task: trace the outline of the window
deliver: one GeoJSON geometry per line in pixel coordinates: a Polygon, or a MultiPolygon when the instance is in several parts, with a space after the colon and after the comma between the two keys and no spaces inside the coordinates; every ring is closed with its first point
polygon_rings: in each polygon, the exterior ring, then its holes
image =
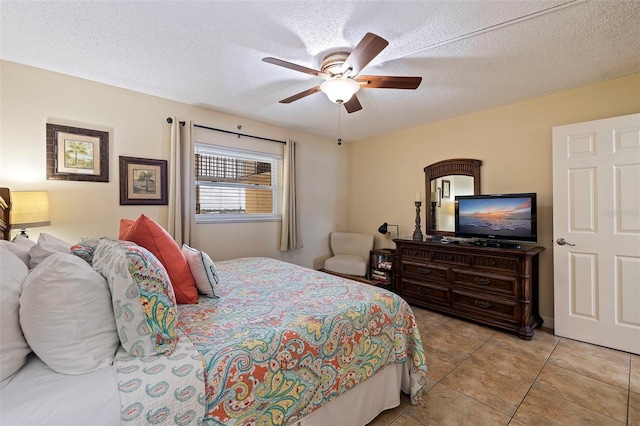
{"type": "Polygon", "coordinates": [[[274,155],[200,143],[195,143],[195,185],[196,219],[199,222],[281,220],[280,204],[282,157],[274,155]]]}

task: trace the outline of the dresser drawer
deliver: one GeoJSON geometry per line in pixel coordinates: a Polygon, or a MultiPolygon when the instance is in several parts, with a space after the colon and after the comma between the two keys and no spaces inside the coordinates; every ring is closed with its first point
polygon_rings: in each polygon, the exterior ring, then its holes
{"type": "Polygon", "coordinates": [[[471,312],[480,314],[480,317],[489,316],[514,323],[518,321],[518,301],[515,299],[503,299],[483,294],[477,294],[464,292],[457,290],[452,290],[452,307],[457,310],[471,312]]]}
{"type": "Polygon", "coordinates": [[[472,267],[480,268],[497,271],[512,273],[519,273],[520,267],[520,260],[516,257],[482,255],[472,255],[471,264],[472,267]]]}
{"type": "Polygon", "coordinates": [[[414,302],[418,304],[433,304],[447,307],[449,303],[449,288],[435,284],[426,283],[410,279],[404,278],[400,282],[400,288],[399,290],[403,298],[404,298],[409,302],[414,302]]]}
{"type": "Polygon", "coordinates": [[[516,276],[488,274],[478,273],[473,271],[456,269],[454,268],[451,273],[452,275],[452,283],[457,286],[462,286],[467,287],[474,291],[482,291],[491,292],[500,295],[518,297],[518,285],[519,281],[516,276]]]}
{"type": "Polygon", "coordinates": [[[400,256],[403,258],[414,258],[424,260],[431,260],[431,250],[426,248],[417,247],[409,246],[408,247],[402,246],[400,249],[400,256]]]}
{"type": "Polygon", "coordinates": [[[442,262],[455,265],[467,266],[470,264],[470,260],[471,256],[467,253],[448,251],[434,250],[432,254],[432,262],[442,262]]]}
{"type": "Polygon", "coordinates": [[[448,278],[449,268],[445,266],[428,263],[419,263],[403,260],[400,264],[400,268],[402,276],[408,275],[418,279],[431,282],[432,281],[448,284],[448,278]]]}

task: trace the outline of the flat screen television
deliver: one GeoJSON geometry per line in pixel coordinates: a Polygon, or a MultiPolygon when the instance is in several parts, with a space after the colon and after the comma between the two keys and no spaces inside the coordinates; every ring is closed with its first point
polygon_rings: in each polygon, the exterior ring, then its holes
{"type": "Polygon", "coordinates": [[[516,194],[493,194],[462,196],[455,196],[455,237],[472,238],[487,242],[498,241],[537,242],[537,193],[518,193],[516,194]]]}

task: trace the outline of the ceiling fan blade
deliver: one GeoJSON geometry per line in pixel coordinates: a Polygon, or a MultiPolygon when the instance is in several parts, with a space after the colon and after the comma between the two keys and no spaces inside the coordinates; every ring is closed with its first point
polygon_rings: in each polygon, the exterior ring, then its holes
{"type": "Polygon", "coordinates": [[[297,71],[316,76],[321,77],[326,79],[331,77],[329,75],[321,71],[309,68],[289,62],[275,58],[271,57],[264,57],[262,61],[294,70],[297,71]]]}
{"type": "Polygon", "coordinates": [[[422,77],[411,77],[389,76],[371,76],[362,75],[354,79],[360,84],[362,88],[382,88],[405,89],[416,89],[420,84],[422,80],[422,77]]]}
{"type": "Polygon", "coordinates": [[[310,95],[316,93],[320,91],[320,86],[316,86],[312,88],[299,93],[287,98],[280,101],[278,102],[281,103],[290,103],[310,95]]]}
{"type": "Polygon", "coordinates": [[[358,111],[362,109],[362,107],[356,95],[354,94],[351,98],[350,100],[343,104],[348,113],[352,113],[358,111]]]}
{"type": "Polygon", "coordinates": [[[373,33],[367,33],[350,54],[345,61],[342,67],[342,74],[346,73],[351,68],[350,76],[356,75],[389,44],[387,40],[373,33]]]}

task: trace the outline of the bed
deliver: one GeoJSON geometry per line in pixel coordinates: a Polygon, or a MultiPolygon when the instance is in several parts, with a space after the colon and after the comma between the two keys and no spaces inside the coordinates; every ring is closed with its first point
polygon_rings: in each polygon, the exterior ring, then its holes
{"type": "MultiPolygon", "coordinates": [[[[0,423],[4,425],[25,424],[98,424],[103,425],[139,424],[274,425],[365,425],[382,411],[399,405],[401,391],[410,395],[412,404],[419,404],[425,390],[427,369],[420,335],[410,308],[404,300],[387,290],[269,258],[245,258],[215,262],[219,284],[215,297],[199,295],[196,303],[175,305],[176,333],[170,353],[133,355],[129,342],[120,341],[110,363],[85,374],[62,374],[53,370],[32,351],[26,358],[26,362],[0,391],[0,423]]],[[[0,192],[9,207],[9,194],[0,192]]],[[[130,250],[139,249],[134,243],[127,243],[130,250]]],[[[2,220],[9,223],[4,206],[2,220]]],[[[99,270],[98,261],[94,260],[93,269],[99,270]]],[[[9,257],[6,250],[0,247],[4,257],[9,257]]],[[[102,241],[98,244],[120,244],[102,241]]],[[[79,261],[63,258],[73,264],[79,261]]]]}

